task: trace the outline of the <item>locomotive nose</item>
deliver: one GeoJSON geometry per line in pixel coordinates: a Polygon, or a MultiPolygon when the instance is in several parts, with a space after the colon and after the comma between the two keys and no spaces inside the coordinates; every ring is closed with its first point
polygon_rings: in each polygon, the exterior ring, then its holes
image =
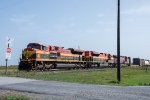
{"type": "Polygon", "coordinates": [[[32,55],[36,53],[35,52],[34,49],[30,48],[26,48],[28,49],[24,49],[22,53],[22,56],[24,60],[29,60],[27,59],[31,58],[32,55]]]}
{"type": "Polygon", "coordinates": [[[29,56],[28,51],[26,50],[24,50],[22,54],[23,58],[24,59],[28,60],[29,56]]]}

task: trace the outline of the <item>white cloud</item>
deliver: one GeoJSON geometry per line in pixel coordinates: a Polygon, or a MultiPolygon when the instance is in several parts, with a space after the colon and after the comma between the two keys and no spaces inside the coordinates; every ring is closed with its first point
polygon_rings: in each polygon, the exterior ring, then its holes
{"type": "Polygon", "coordinates": [[[100,31],[95,29],[88,29],[87,31],[86,29],[84,33],[89,34],[87,33],[91,34],[100,33],[100,31]]]}
{"type": "Polygon", "coordinates": [[[104,25],[114,25],[116,23],[112,21],[109,22],[107,21],[103,22],[105,21],[99,21],[96,23],[104,25]]]}
{"type": "Polygon", "coordinates": [[[10,17],[10,21],[17,23],[27,23],[32,21],[36,16],[37,15],[17,15],[13,16],[11,19],[10,17]]]}
{"type": "Polygon", "coordinates": [[[76,25],[75,23],[70,23],[68,24],[60,24],[54,25],[54,29],[61,30],[66,30],[74,28],[76,25]]]}
{"type": "Polygon", "coordinates": [[[102,14],[98,14],[98,16],[96,17],[101,18],[105,16],[106,15],[102,14]]]}
{"type": "Polygon", "coordinates": [[[141,7],[129,9],[129,10],[121,12],[121,14],[126,14],[124,15],[133,14],[150,14],[150,6],[141,6],[141,7]]]}
{"type": "Polygon", "coordinates": [[[68,20],[73,21],[79,19],[77,17],[73,16],[70,18],[68,18],[68,20]]]}
{"type": "Polygon", "coordinates": [[[117,30],[114,30],[117,28],[109,27],[108,28],[104,28],[104,32],[108,32],[113,33],[117,30]]]}
{"type": "Polygon", "coordinates": [[[14,24],[14,28],[15,27],[17,31],[26,31],[27,32],[40,30],[40,28],[39,24],[36,23],[34,19],[36,18],[36,15],[32,14],[30,15],[14,15],[14,16],[10,18],[10,21],[14,24]]]}

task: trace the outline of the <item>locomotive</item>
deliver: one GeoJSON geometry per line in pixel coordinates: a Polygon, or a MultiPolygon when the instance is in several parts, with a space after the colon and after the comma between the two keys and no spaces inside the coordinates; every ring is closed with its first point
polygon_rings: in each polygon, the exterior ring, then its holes
{"type": "MultiPolygon", "coordinates": [[[[64,49],[64,47],[55,46],[49,45],[47,46],[42,44],[36,43],[29,43],[26,48],[22,51],[22,56],[20,59],[20,61],[18,69],[21,70],[28,70],[26,71],[35,70],[46,70],[59,68],[60,66],[64,66],[70,68],[88,68],[95,67],[108,66],[112,66],[110,67],[116,66],[117,60],[117,56],[115,55],[108,54],[104,53],[100,53],[93,51],[88,51],[77,49],[72,48],[64,49]]],[[[131,58],[126,56],[120,56],[120,59],[121,65],[130,66],[131,62],[131,58]]]]}

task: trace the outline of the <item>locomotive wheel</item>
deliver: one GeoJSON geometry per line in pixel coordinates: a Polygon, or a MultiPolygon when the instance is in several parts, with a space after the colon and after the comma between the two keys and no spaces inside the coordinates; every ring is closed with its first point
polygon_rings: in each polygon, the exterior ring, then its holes
{"type": "Polygon", "coordinates": [[[99,62],[97,65],[98,69],[100,66],[99,62]]]}
{"type": "Polygon", "coordinates": [[[111,68],[112,66],[112,64],[110,63],[108,63],[108,67],[111,68]]]}
{"type": "Polygon", "coordinates": [[[32,66],[30,65],[28,65],[27,70],[28,72],[32,70],[32,66]]]}
{"type": "Polygon", "coordinates": [[[57,68],[57,64],[54,63],[53,65],[53,69],[56,69],[57,68]]]}
{"type": "Polygon", "coordinates": [[[74,68],[75,69],[79,69],[80,68],[80,64],[78,65],[77,63],[74,68]]]}
{"type": "Polygon", "coordinates": [[[21,63],[20,65],[19,63],[18,70],[23,70],[21,63]]]}

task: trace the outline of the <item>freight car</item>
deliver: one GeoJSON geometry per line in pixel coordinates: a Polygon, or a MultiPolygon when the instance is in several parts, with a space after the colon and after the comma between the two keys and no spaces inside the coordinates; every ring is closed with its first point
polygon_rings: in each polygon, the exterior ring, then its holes
{"type": "MultiPolygon", "coordinates": [[[[51,46],[52,45],[47,46],[37,43],[29,43],[26,48],[22,51],[22,57],[20,60],[19,66],[19,70],[29,70],[27,71],[34,70],[47,70],[61,66],[65,65],[63,66],[70,68],[82,68],[99,67],[104,65],[109,66],[115,66],[117,62],[117,56],[112,55],[110,54],[94,52],[95,51],[86,51],[72,48],[66,49],[63,48],[65,47],[51,46]]],[[[122,66],[123,65],[127,65],[129,66],[131,62],[130,59],[130,57],[122,56],[120,57],[121,61],[122,66]]]]}
{"type": "Polygon", "coordinates": [[[133,58],[133,65],[144,66],[149,66],[150,64],[150,60],[143,59],[139,58],[133,58]]]}

